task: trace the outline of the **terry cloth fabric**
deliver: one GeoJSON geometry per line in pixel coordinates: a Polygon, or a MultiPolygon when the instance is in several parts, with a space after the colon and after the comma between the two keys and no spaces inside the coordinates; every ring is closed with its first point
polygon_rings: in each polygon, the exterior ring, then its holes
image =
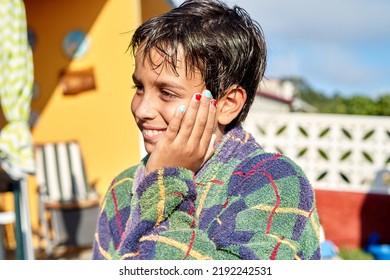
{"type": "Polygon", "coordinates": [[[113,180],[102,203],[93,249],[93,259],[202,259],[320,259],[319,222],[315,202],[315,194],[308,180],[300,168],[288,158],[280,154],[266,153],[256,142],[254,138],[239,126],[224,135],[214,154],[197,173],[181,168],[162,168],[144,176],[144,171],[147,157],[138,165],[124,171],[113,180]]]}

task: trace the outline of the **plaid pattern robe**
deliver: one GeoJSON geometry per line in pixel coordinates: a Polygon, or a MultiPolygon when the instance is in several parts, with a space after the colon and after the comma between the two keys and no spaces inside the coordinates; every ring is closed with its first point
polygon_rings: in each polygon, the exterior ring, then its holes
{"type": "Polygon", "coordinates": [[[256,142],[252,136],[240,127],[236,127],[223,137],[214,154],[197,173],[181,168],[162,168],[144,176],[146,158],[138,165],[124,171],[113,180],[102,203],[93,249],[93,259],[286,259],[320,259],[319,224],[314,192],[309,182],[300,168],[288,158],[280,154],[266,153],[256,142]]]}

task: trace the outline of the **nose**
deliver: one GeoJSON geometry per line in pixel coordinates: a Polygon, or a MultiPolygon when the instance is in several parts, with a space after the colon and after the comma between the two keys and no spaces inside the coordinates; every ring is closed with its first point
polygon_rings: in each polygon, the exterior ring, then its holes
{"type": "Polygon", "coordinates": [[[155,107],[153,102],[151,98],[147,98],[146,94],[142,94],[144,95],[135,95],[133,98],[131,106],[132,112],[134,116],[138,119],[144,120],[147,119],[153,119],[155,116],[155,107]]]}

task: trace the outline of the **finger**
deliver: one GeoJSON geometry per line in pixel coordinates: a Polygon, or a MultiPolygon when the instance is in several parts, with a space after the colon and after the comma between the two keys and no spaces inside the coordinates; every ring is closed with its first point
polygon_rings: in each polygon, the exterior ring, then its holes
{"type": "Polygon", "coordinates": [[[187,109],[185,105],[180,105],[175,112],[173,117],[170,122],[166,131],[165,136],[164,138],[168,140],[169,142],[173,142],[175,139],[180,129],[182,120],[186,110],[187,109]]]}
{"type": "Polygon", "coordinates": [[[211,91],[205,90],[202,94],[202,99],[197,113],[196,118],[192,132],[189,138],[189,143],[194,143],[197,145],[199,145],[200,140],[204,132],[206,126],[208,122],[209,113],[210,105],[210,100],[212,100],[212,96],[210,92],[211,91]]]}
{"type": "Polygon", "coordinates": [[[177,141],[179,141],[183,144],[187,143],[189,139],[195,124],[198,112],[198,111],[202,97],[202,95],[198,93],[195,93],[190,102],[189,107],[186,112],[181,123],[180,131],[179,132],[177,141]]]}
{"type": "Polygon", "coordinates": [[[212,99],[210,102],[207,120],[203,133],[200,139],[200,146],[203,147],[208,148],[213,135],[215,132],[216,122],[217,104],[216,100],[212,99]]]}

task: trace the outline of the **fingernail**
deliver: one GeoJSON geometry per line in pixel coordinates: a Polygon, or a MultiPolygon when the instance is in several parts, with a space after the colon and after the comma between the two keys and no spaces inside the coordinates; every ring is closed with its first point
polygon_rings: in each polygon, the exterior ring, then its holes
{"type": "Polygon", "coordinates": [[[195,94],[195,98],[197,101],[201,101],[200,100],[202,96],[201,94],[197,93],[195,94]]]}
{"type": "Polygon", "coordinates": [[[203,93],[203,95],[207,97],[208,98],[212,98],[212,95],[210,91],[208,90],[204,90],[203,93]]]}
{"type": "Polygon", "coordinates": [[[216,107],[217,105],[217,101],[214,99],[213,98],[210,102],[212,106],[216,107]]]}
{"type": "Polygon", "coordinates": [[[179,111],[183,113],[184,112],[186,111],[186,106],[184,105],[180,105],[178,108],[179,111]]]}

